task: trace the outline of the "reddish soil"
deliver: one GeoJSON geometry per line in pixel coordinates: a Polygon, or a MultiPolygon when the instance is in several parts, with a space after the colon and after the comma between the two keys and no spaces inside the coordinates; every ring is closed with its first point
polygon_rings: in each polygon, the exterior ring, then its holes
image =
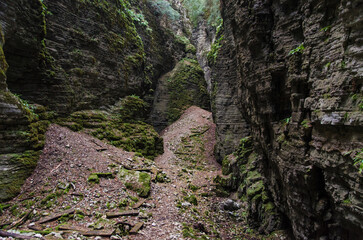
{"type": "MultiPolygon", "coordinates": [[[[107,144],[84,133],[76,133],[57,125],[52,125],[48,130],[45,148],[33,175],[29,177],[23,187],[20,196],[9,202],[10,207],[6,209],[0,217],[0,223],[15,222],[21,218],[21,213],[31,212],[29,219],[20,225],[17,229],[28,230],[28,225],[55,213],[63,212],[70,208],[78,209],[86,216],[82,217],[76,214],[69,219],[59,219],[43,224],[44,228],[51,228],[51,232],[60,232],[64,238],[73,239],[84,239],[82,234],[69,231],[57,231],[57,226],[63,222],[74,227],[86,229],[116,229],[112,239],[230,239],[262,239],[251,233],[246,225],[245,220],[245,206],[241,203],[242,208],[234,212],[223,211],[220,204],[227,199],[216,196],[213,191],[215,187],[213,181],[214,177],[221,173],[221,168],[214,158],[213,153],[215,142],[215,126],[212,120],[211,113],[197,107],[188,108],[180,119],[164,130],[161,134],[164,139],[164,154],[156,158],[154,162],[140,157],[136,157],[134,153],[127,152],[107,144]],[[123,210],[131,209],[136,193],[127,189],[122,181],[117,178],[100,178],[100,184],[91,184],[87,180],[91,173],[100,172],[116,172],[120,165],[135,169],[146,168],[151,169],[156,168],[166,174],[168,181],[152,183],[151,192],[145,203],[138,209],[140,216],[122,217],[110,220],[106,219],[106,213],[120,211],[120,202],[127,201],[127,205],[123,210]],[[115,224],[118,220],[132,224],[139,222],[144,222],[143,228],[136,235],[123,235],[115,224]],[[63,191],[59,196],[44,203],[44,199],[51,194],[63,191]],[[69,192],[63,192],[67,187],[69,192]]],[[[49,239],[57,239],[48,235],[43,231],[42,235],[49,239]]],[[[283,239],[275,235],[265,239],[283,239]]]]}

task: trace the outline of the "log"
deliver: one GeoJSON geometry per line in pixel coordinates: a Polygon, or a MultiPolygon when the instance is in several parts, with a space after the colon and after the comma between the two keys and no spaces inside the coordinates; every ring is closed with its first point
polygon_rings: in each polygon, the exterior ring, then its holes
{"type": "Polygon", "coordinates": [[[75,212],[75,210],[73,209],[69,209],[71,210],[63,211],[65,212],[55,214],[49,217],[47,217],[39,221],[38,223],[42,224],[48,222],[56,220],[66,214],[71,214],[75,212]]]}
{"type": "Polygon", "coordinates": [[[58,228],[60,230],[67,230],[72,231],[83,232],[87,232],[89,229],[81,227],[76,226],[64,225],[59,225],[58,228]]]}
{"type": "Polygon", "coordinates": [[[198,136],[203,134],[209,130],[211,128],[208,128],[204,130],[204,131],[193,134],[188,137],[191,137],[198,136]]]}
{"type": "Polygon", "coordinates": [[[4,231],[0,230],[0,236],[3,237],[11,237],[19,239],[33,239],[33,237],[29,236],[22,235],[14,233],[4,231]]]}
{"type": "Polygon", "coordinates": [[[32,230],[37,231],[41,231],[45,228],[43,226],[38,223],[32,223],[27,226],[27,227],[32,230]]]}
{"type": "Polygon", "coordinates": [[[138,233],[139,229],[140,230],[144,223],[142,222],[140,222],[136,224],[135,225],[130,231],[130,234],[134,234],[138,233]]]}
{"type": "Polygon", "coordinates": [[[28,218],[30,214],[33,211],[31,210],[27,212],[22,218],[15,222],[10,225],[11,226],[6,227],[6,229],[10,229],[18,226],[23,224],[28,218]]]}
{"type": "Polygon", "coordinates": [[[134,224],[131,223],[126,221],[119,221],[115,223],[117,224],[115,225],[126,225],[132,227],[134,227],[134,224]]]}
{"type": "Polygon", "coordinates": [[[145,204],[146,199],[143,199],[139,201],[131,208],[135,209],[139,208],[144,202],[145,204]]]}
{"type": "Polygon", "coordinates": [[[81,232],[82,235],[87,236],[96,236],[109,237],[113,234],[115,230],[113,229],[109,229],[111,230],[94,230],[85,232],[81,232]]]}
{"type": "Polygon", "coordinates": [[[106,213],[106,217],[109,218],[114,218],[122,216],[137,216],[139,213],[139,211],[135,210],[127,210],[129,211],[117,212],[106,213]]]}

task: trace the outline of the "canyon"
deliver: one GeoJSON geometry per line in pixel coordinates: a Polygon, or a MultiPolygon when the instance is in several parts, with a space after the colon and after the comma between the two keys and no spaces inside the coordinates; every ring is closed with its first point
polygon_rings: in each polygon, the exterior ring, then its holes
{"type": "MultiPolygon", "coordinates": [[[[206,233],[211,239],[260,239],[267,235],[271,239],[360,239],[363,234],[363,94],[363,1],[335,0],[331,1],[321,0],[295,1],[291,0],[198,0],[58,0],[0,0],[0,189],[1,213],[13,220],[23,215],[11,216],[9,203],[18,204],[24,193],[30,199],[30,192],[24,189],[32,175],[37,172],[45,157],[50,131],[70,135],[75,131],[95,137],[104,149],[104,143],[133,153],[138,157],[154,161],[173,181],[184,175],[198,174],[206,169],[189,168],[179,176],[171,163],[158,161],[158,156],[168,151],[173,141],[184,149],[172,149],[179,160],[187,156],[193,158],[202,154],[187,151],[189,147],[213,142],[214,149],[203,149],[211,160],[205,168],[214,172],[205,187],[218,198],[230,199],[244,206],[237,217],[242,224],[237,235],[206,233]],[[192,106],[198,106],[203,114],[197,118],[213,120],[215,126],[211,127],[185,130],[190,136],[210,134],[207,138],[191,140],[175,129],[192,106]],[[168,127],[181,134],[179,140],[173,140],[167,132],[168,127]],[[284,234],[271,235],[283,229],[284,234]]],[[[165,195],[159,182],[151,187],[151,196],[157,192],[165,195]]],[[[179,231],[188,230],[185,238],[199,238],[187,227],[178,226],[179,231]]],[[[224,216],[219,216],[234,226],[240,225],[224,216]]],[[[174,208],[169,216],[178,213],[174,208]]],[[[218,223],[218,216],[210,219],[218,223]]],[[[144,169],[136,164],[134,169],[144,169]]]]}

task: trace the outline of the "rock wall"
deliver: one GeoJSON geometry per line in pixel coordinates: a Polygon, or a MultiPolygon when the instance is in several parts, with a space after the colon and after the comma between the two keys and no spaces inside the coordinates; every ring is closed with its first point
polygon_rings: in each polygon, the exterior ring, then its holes
{"type": "Polygon", "coordinates": [[[105,107],[113,104],[120,98],[133,94],[141,96],[152,95],[152,91],[155,87],[157,79],[164,73],[171,70],[176,61],[182,57],[184,50],[184,45],[176,43],[174,36],[159,26],[154,14],[143,1],[134,1],[132,5],[127,1],[97,1],[83,0],[41,1],[37,0],[25,1],[3,1],[3,6],[0,11],[1,23],[4,27],[6,44],[3,48],[10,67],[8,71],[8,88],[29,101],[48,106],[60,113],[65,114],[78,110],[105,107]]]}
{"type": "MultiPolygon", "coordinates": [[[[221,5],[225,28],[225,37],[234,39],[237,63],[236,72],[237,76],[234,81],[222,77],[218,83],[224,91],[236,94],[238,107],[244,118],[249,124],[254,143],[254,150],[262,154],[263,173],[270,193],[277,207],[289,220],[295,239],[359,239],[363,234],[363,189],[363,178],[354,159],[360,161],[363,144],[362,84],[363,80],[362,66],[363,4],[361,0],[356,1],[336,0],[332,1],[314,0],[303,1],[281,0],[264,0],[242,1],[222,0],[221,5]]],[[[225,54],[221,54],[222,60],[225,54]]]]}
{"type": "Polygon", "coordinates": [[[212,101],[213,119],[217,127],[216,130],[217,143],[215,149],[215,153],[218,161],[221,162],[228,155],[234,152],[238,147],[241,138],[248,136],[250,133],[249,127],[247,123],[244,119],[241,111],[238,107],[238,97],[236,85],[237,74],[236,67],[237,69],[236,51],[233,36],[229,33],[233,32],[229,23],[230,19],[224,19],[225,23],[220,28],[214,44],[219,44],[219,48],[215,50],[215,58],[209,59],[209,63],[211,66],[211,82],[212,88],[211,95],[212,101]],[[219,39],[221,43],[216,43],[219,39]]]}
{"type": "Polygon", "coordinates": [[[4,42],[4,37],[1,25],[0,26],[0,190],[0,202],[10,199],[18,194],[23,183],[35,167],[40,153],[39,150],[43,146],[44,140],[44,133],[47,125],[47,121],[39,121],[39,116],[29,109],[27,103],[11,93],[7,88],[6,79],[6,72],[8,67],[3,50],[4,42]]]}
{"type": "Polygon", "coordinates": [[[162,130],[170,124],[179,119],[183,112],[183,111],[193,105],[206,109],[210,109],[210,98],[207,89],[207,85],[204,78],[204,73],[199,64],[195,59],[190,59],[186,58],[178,62],[174,69],[168,73],[164,75],[159,79],[154,100],[153,107],[149,120],[158,131],[162,130]]]}
{"type": "Polygon", "coordinates": [[[15,197],[25,179],[37,164],[37,160],[44,141],[44,134],[52,114],[47,114],[45,110],[51,110],[66,116],[77,110],[90,109],[109,109],[123,97],[134,94],[140,96],[151,104],[158,77],[171,70],[178,61],[185,56],[188,43],[181,41],[169,30],[159,26],[158,13],[150,6],[150,2],[142,1],[112,0],[93,1],[89,0],[63,0],[59,1],[37,0],[0,1],[0,143],[0,202],[15,197]]]}

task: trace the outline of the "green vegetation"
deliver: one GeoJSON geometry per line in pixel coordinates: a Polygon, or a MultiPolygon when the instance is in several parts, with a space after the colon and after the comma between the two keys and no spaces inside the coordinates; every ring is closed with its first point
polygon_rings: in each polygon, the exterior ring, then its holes
{"type": "Polygon", "coordinates": [[[321,29],[319,30],[322,32],[326,32],[330,30],[331,28],[330,24],[329,26],[324,27],[321,29]]]}
{"type": "Polygon", "coordinates": [[[148,104],[139,97],[135,95],[130,95],[132,96],[128,96],[122,100],[121,101],[121,106],[118,112],[120,115],[120,119],[126,122],[134,122],[138,120],[144,120],[146,117],[149,106],[148,104]]]}
{"type": "Polygon", "coordinates": [[[302,42],[299,46],[294,49],[290,51],[288,55],[294,55],[300,53],[300,54],[303,53],[304,49],[305,50],[304,44],[302,42]]]}
{"type": "Polygon", "coordinates": [[[208,25],[215,27],[218,26],[219,22],[221,19],[219,8],[220,3],[219,0],[182,0],[182,2],[184,6],[187,10],[189,17],[189,18],[194,26],[197,26],[200,20],[203,19],[207,21],[208,25]]]}
{"type": "Polygon", "coordinates": [[[97,174],[93,174],[93,172],[88,178],[88,180],[86,180],[90,183],[94,183],[97,184],[101,181],[100,180],[97,174]]]}
{"type": "Polygon", "coordinates": [[[127,188],[131,190],[136,192],[140,197],[146,197],[149,195],[151,187],[150,185],[151,183],[151,178],[150,174],[144,172],[128,170],[121,168],[118,174],[118,176],[124,183],[126,187],[127,188]]]}
{"type": "Polygon", "coordinates": [[[186,196],[185,195],[184,200],[196,206],[198,205],[198,201],[195,195],[188,195],[190,196],[186,196]]]}
{"type": "Polygon", "coordinates": [[[215,64],[218,56],[219,51],[222,46],[222,42],[224,38],[223,31],[223,22],[222,20],[220,24],[217,28],[216,36],[216,40],[214,42],[211,47],[211,49],[208,53],[207,57],[209,65],[210,64],[215,64]]]}
{"type": "Polygon", "coordinates": [[[148,0],[148,4],[149,2],[153,8],[155,12],[162,16],[167,16],[170,20],[174,22],[179,20],[180,18],[180,13],[174,9],[168,1],[164,0],[148,0]]]}
{"type": "Polygon", "coordinates": [[[127,151],[137,152],[143,156],[152,159],[163,152],[163,140],[151,126],[141,121],[145,118],[148,106],[143,100],[133,94],[120,101],[121,106],[115,110],[115,113],[111,115],[101,111],[81,111],[73,113],[70,117],[58,119],[56,123],[68,127],[74,131],[78,131],[82,130],[117,147],[122,148],[127,151]]]}
{"type": "Polygon", "coordinates": [[[357,165],[359,169],[359,172],[362,173],[363,169],[363,148],[359,150],[358,151],[354,158],[353,158],[355,165],[357,165]]]}
{"type": "Polygon", "coordinates": [[[301,124],[304,128],[308,128],[312,127],[311,122],[310,120],[306,119],[304,119],[301,123],[301,124]]]}

